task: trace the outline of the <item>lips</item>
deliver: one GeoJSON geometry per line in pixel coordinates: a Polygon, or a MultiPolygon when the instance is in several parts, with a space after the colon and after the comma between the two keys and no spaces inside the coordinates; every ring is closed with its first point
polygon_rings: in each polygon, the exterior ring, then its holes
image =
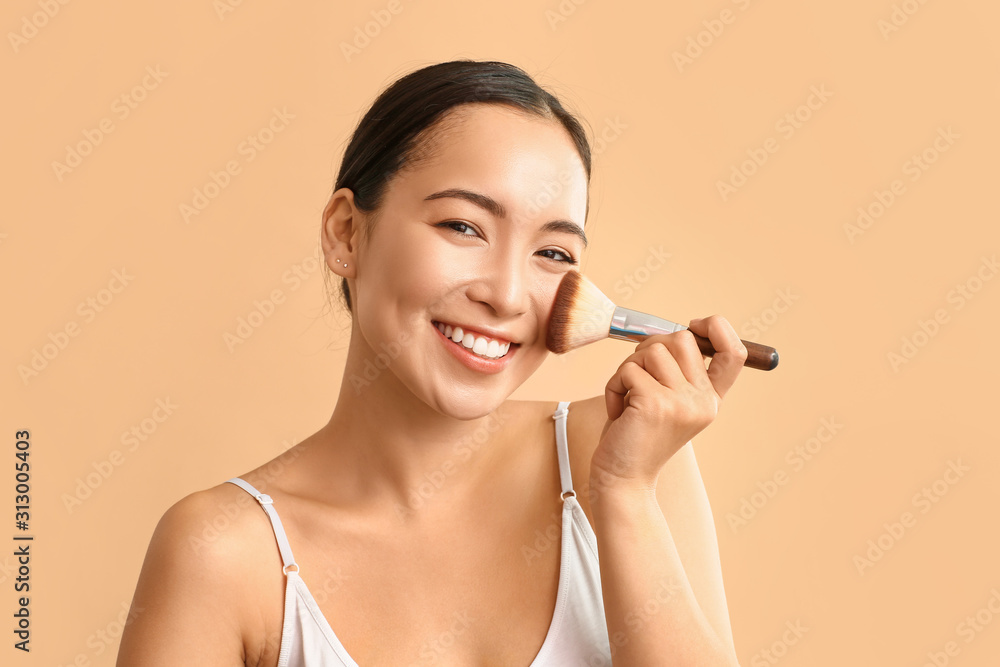
{"type": "MultiPolygon", "coordinates": [[[[512,359],[519,346],[511,343],[504,355],[497,358],[484,356],[475,352],[461,343],[457,343],[451,338],[446,336],[442,329],[446,326],[435,321],[433,325],[443,344],[449,353],[463,365],[477,372],[487,374],[493,374],[501,372],[512,359]]],[[[498,346],[495,341],[487,347],[498,346]]],[[[470,332],[466,337],[473,336],[470,332]]],[[[484,339],[477,339],[480,343],[484,339]]]]}
{"type": "Polygon", "coordinates": [[[460,328],[464,333],[470,333],[477,337],[485,338],[488,342],[494,340],[500,345],[504,345],[509,343],[513,345],[518,345],[510,340],[502,336],[494,335],[488,332],[484,331],[462,324],[458,324],[444,321],[432,320],[432,323],[436,326],[439,324],[453,328],[451,329],[460,328]]]}
{"type": "Polygon", "coordinates": [[[432,322],[437,330],[447,339],[456,345],[470,351],[476,355],[491,359],[497,359],[502,358],[506,355],[513,344],[509,342],[501,344],[498,339],[478,336],[472,331],[465,331],[460,327],[454,327],[438,322],[432,322]]]}

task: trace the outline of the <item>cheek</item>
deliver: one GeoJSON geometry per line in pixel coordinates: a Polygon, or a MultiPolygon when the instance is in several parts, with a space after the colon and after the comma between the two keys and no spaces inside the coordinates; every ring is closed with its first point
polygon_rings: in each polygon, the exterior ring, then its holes
{"type": "Polygon", "coordinates": [[[470,273],[471,267],[466,266],[468,259],[454,253],[443,252],[440,247],[425,244],[421,247],[411,244],[408,248],[392,257],[385,257],[386,261],[380,263],[380,271],[384,274],[380,282],[400,304],[402,310],[412,312],[415,319],[423,320],[432,315],[440,315],[455,311],[456,305],[462,293],[462,285],[470,273]]]}

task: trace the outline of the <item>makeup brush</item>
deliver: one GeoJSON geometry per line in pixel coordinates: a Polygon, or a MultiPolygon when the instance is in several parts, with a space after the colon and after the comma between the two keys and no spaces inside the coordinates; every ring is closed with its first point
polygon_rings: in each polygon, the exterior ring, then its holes
{"type": "MultiPolygon", "coordinates": [[[[616,305],[588,279],[578,272],[570,271],[563,278],[558,289],[548,323],[546,343],[548,349],[558,355],[607,337],[638,342],[652,335],[672,333],[689,327],[665,319],[616,305]]],[[[779,358],[775,348],[740,339],[749,352],[743,366],[763,370],[772,370],[777,366],[779,358]]],[[[708,338],[694,334],[697,344],[703,355],[710,357],[717,353],[708,338]]]]}

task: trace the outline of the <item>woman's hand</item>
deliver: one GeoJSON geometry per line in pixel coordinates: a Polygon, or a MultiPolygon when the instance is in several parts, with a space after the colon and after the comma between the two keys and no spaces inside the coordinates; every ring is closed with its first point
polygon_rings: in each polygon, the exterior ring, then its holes
{"type": "Polygon", "coordinates": [[[742,369],[748,352],[733,328],[720,314],[690,321],[688,330],[652,336],[640,342],[607,383],[605,393],[608,419],[592,458],[590,476],[592,486],[604,489],[621,486],[636,489],[653,489],[662,468],[672,455],[715,419],[722,400],[742,369]],[[691,332],[708,338],[717,351],[706,369],[705,360],[691,332]]]}

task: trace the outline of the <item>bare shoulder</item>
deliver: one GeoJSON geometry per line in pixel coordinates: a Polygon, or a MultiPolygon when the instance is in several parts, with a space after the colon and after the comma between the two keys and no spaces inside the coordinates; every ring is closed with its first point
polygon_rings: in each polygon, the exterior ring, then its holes
{"type": "MultiPolygon", "coordinates": [[[[591,398],[569,401],[569,411],[567,417],[567,428],[568,436],[575,430],[586,432],[596,429],[596,436],[599,437],[607,418],[606,405],[604,395],[599,395],[591,398]]],[[[521,410],[525,415],[534,420],[550,420],[558,407],[559,400],[540,401],[508,401],[504,404],[512,409],[521,410]]],[[[571,440],[570,444],[571,450],[574,444],[571,440]]]]}
{"type": "Polygon", "coordinates": [[[571,402],[569,408],[568,427],[583,438],[593,439],[593,445],[591,453],[595,447],[607,420],[607,413],[605,396],[603,394],[598,396],[571,402]]]}
{"type": "Polygon", "coordinates": [[[210,570],[223,569],[230,571],[240,563],[253,564],[252,553],[259,550],[260,545],[273,543],[274,539],[268,518],[255,498],[245,491],[231,483],[222,483],[213,487],[192,493],[177,501],[162,516],[154,532],[151,544],[176,553],[188,562],[210,570]]]}
{"type": "MultiPolygon", "coordinates": [[[[277,558],[273,549],[261,549],[260,544],[274,544],[267,518],[254,498],[232,484],[223,484],[187,495],[165,511],[154,529],[141,570],[128,623],[119,649],[118,666],[183,664],[243,665],[253,647],[244,645],[244,638],[256,630],[254,615],[246,613],[267,594],[269,578],[260,576],[266,564],[277,558]]],[[[280,563],[277,559],[276,571],[281,576],[280,563]]]]}

